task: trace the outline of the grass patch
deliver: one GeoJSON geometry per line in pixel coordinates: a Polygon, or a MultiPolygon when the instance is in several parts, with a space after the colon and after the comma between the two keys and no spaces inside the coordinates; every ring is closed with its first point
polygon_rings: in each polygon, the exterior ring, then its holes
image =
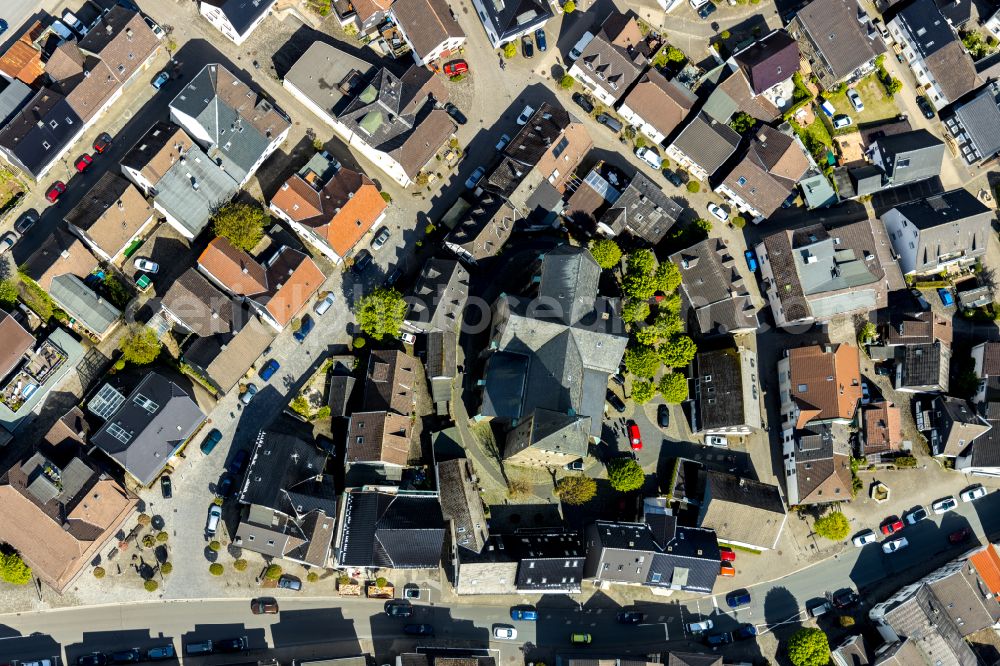
{"type": "Polygon", "coordinates": [[[747,553],[759,555],[763,554],[763,551],[744,546],[732,544],[720,541],[717,543],[721,547],[726,547],[736,551],[746,552],[747,553]]]}
{"type": "Polygon", "coordinates": [[[894,100],[886,94],[884,85],[879,81],[876,74],[871,73],[852,86],[858,93],[861,98],[865,108],[860,112],[855,111],[847,97],[846,92],[838,94],[834,93],[828,93],[823,96],[835,107],[838,114],[848,115],[854,119],[855,124],[866,124],[893,118],[899,116],[899,110],[894,100]]]}

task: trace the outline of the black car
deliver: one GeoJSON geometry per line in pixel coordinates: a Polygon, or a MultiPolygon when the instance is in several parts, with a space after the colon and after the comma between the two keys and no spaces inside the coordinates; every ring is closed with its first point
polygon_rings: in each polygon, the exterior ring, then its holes
{"type": "Polygon", "coordinates": [[[459,125],[463,125],[467,123],[467,118],[456,106],[449,102],[444,105],[444,109],[459,125]]]}
{"type": "Polygon", "coordinates": [[[95,652],[89,655],[84,655],[77,658],[77,666],[105,666],[109,663],[107,657],[102,653],[95,652]]]}
{"type": "Polygon", "coordinates": [[[860,598],[858,594],[852,590],[846,589],[838,592],[832,596],[831,601],[834,607],[840,609],[850,608],[859,602],[860,598]]]}
{"type": "Polygon", "coordinates": [[[581,93],[577,92],[572,95],[572,100],[582,109],[588,114],[593,112],[594,106],[588,98],[581,93]]]}
{"type": "Polygon", "coordinates": [[[612,391],[608,390],[606,396],[607,401],[618,413],[624,413],[626,409],[624,402],[616,395],[612,391]]]}
{"type": "Polygon", "coordinates": [[[918,107],[926,119],[933,119],[935,116],[935,112],[931,105],[925,96],[919,95],[916,98],[916,103],[918,107]]]}
{"type": "Polygon", "coordinates": [[[242,636],[242,637],[213,641],[214,649],[219,652],[230,652],[228,653],[241,652],[247,650],[249,642],[247,636],[242,636]]]}
{"type": "Polygon", "coordinates": [[[409,602],[401,600],[390,600],[385,603],[384,608],[385,613],[391,617],[410,617],[413,613],[413,607],[409,602]]]}
{"type": "Polygon", "coordinates": [[[757,637],[758,633],[756,626],[748,623],[740,625],[738,629],[734,633],[734,637],[738,640],[748,640],[757,637]]]}
{"type": "Polygon", "coordinates": [[[398,281],[402,274],[401,270],[397,267],[392,270],[388,275],[384,283],[386,287],[391,287],[398,281]]]}
{"type": "Polygon", "coordinates": [[[617,621],[622,624],[638,625],[644,620],[644,613],[633,610],[623,610],[617,614],[617,621]]]}
{"type": "Polygon", "coordinates": [[[161,494],[164,499],[170,499],[172,496],[172,484],[171,479],[169,475],[163,475],[160,479],[161,494]]]}
{"type": "Polygon", "coordinates": [[[733,642],[733,638],[731,632],[717,632],[719,633],[706,634],[703,640],[706,645],[714,647],[727,645],[733,642]]]}
{"type": "Polygon", "coordinates": [[[616,373],[611,375],[611,379],[620,386],[625,387],[625,378],[620,374],[616,373]]]}
{"type": "Polygon", "coordinates": [[[706,19],[717,10],[716,5],[712,2],[707,2],[698,9],[698,14],[701,19],[706,19]]]}
{"type": "Polygon", "coordinates": [[[142,652],[137,648],[132,648],[132,649],[113,652],[110,656],[112,664],[126,664],[137,663],[143,660],[142,652]]]}
{"type": "Polygon", "coordinates": [[[534,53],[534,46],[532,41],[531,36],[527,34],[522,36],[522,51],[523,57],[527,59],[533,57],[534,53]]]}
{"type": "Polygon", "coordinates": [[[596,121],[617,133],[622,131],[623,127],[622,123],[613,117],[606,113],[601,113],[596,117],[596,121]]]}
{"type": "Polygon", "coordinates": [[[302,343],[312,330],[314,327],[315,323],[311,316],[307,314],[301,318],[299,329],[293,333],[293,338],[298,342],[302,343]]]}
{"type": "Polygon", "coordinates": [[[233,478],[229,473],[224,473],[216,487],[216,495],[221,498],[225,499],[230,497],[232,495],[234,487],[234,482],[233,478]]]}
{"type": "Polygon", "coordinates": [[[432,625],[426,624],[408,624],[403,627],[403,631],[405,634],[417,636],[434,636],[434,629],[432,625]]]}
{"type": "Polygon", "coordinates": [[[673,185],[679,187],[683,186],[684,182],[680,175],[677,173],[668,169],[666,169],[662,172],[665,179],[673,185]]]}
{"type": "Polygon", "coordinates": [[[892,376],[894,373],[894,368],[890,365],[876,365],[875,370],[876,374],[882,376],[892,376]]]}
{"type": "Polygon", "coordinates": [[[38,214],[33,210],[29,210],[21,215],[14,227],[18,234],[23,235],[38,221],[38,214]]]}
{"type": "Polygon", "coordinates": [[[248,460],[249,456],[246,450],[240,450],[235,455],[230,462],[227,468],[228,472],[234,477],[238,477],[241,475],[248,460]]]}
{"type": "Polygon", "coordinates": [[[664,404],[660,404],[657,408],[657,419],[658,425],[662,428],[668,428],[670,420],[669,417],[669,410],[668,406],[664,404]]]}
{"type": "Polygon", "coordinates": [[[370,252],[363,248],[355,257],[352,267],[353,271],[358,274],[362,273],[372,262],[373,258],[370,252]]]}

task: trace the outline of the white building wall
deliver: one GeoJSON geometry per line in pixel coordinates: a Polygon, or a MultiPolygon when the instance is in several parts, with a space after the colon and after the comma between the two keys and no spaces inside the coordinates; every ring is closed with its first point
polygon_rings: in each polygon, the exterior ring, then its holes
{"type": "Polygon", "coordinates": [[[753,222],[758,222],[764,219],[763,213],[747,202],[723,182],[713,190],[721,196],[729,200],[732,205],[742,212],[746,213],[754,218],[753,222]]]}
{"type": "Polygon", "coordinates": [[[200,122],[195,118],[187,114],[182,112],[171,106],[170,111],[171,120],[184,129],[189,136],[203,146],[210,146],[214,144],[214,138],[210,136],[200,122]]]}
{"type": "Polygon", "coordinates": [[[630,124],[637,127],[640,132],[656,144],[660,144],[667,138],[652,125],[647,122],[638,114],[624,103],[618,110],[619,115],[630,124]]]}
{"type": "Polygon", "coordinates": [[[189,240],[193,240],[195,236],[168,211],[160,203],[154,199],[154,209],[160,212],[164,217],[166,222],[169,224],[183,236],[189,240]]]}
{"type": "MultiPolygon", "coordinates": [[[[220,8],[216,7],[204,2],[200,3],[200,12],[203,17],[218,30],[237,45],[241,45],[263,21],[270,14],[270,9],[261,14],[261,16],[242,33],[237,32],[231,23],[220,8]]],[[[269,4],[273,6],[274,0],[271,0],[269,4]]]]}
{"type": "Polygon", "coordinates": [[[311,228],[307,227],[292,219],[282,210],[273,204],[269,204],[269,210],[278,218],[285,221],[289,226],[299,237],[302,240],[321,253],[335,264],[339,264],[344,260],[326,242],[318,237],[311,228]]]}
{"type": "Polygon", "coordinates": [[[616,101],[612,96],[599,85],[590,75],[589,70],[579,64],[582,60],[582,58],[572,65],[569,74],[575,79],[590,90],[596,98],[606,105],[613,107],[616,101]]]}
{"type": "Polygon", "coordinates": [[[677,148],[675,144],[671,144],[666,150],[666,155],[689,173],[693,177],[698,180],[705,181],[709,177],[707,171],[695,162],[685,153],[677,148]]]}

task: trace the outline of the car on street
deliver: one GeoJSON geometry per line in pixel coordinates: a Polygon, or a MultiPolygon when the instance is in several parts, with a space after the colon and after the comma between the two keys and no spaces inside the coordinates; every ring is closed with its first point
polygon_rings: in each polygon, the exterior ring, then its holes
{"type": "Polygon", "coordinates": [[[859,602],[860,598],[858,594],[853,589],[844,589],[832,595],[830,600],[834,608],[841,609],[850,608],[859,602]]]}
{"type": "Polygon", "coordinates": [[[908,545],[908,540],[904,537],[899,537],[894,539],[888,540],[882,543],[882,549],[884,553],[889,554],[896,552],[907,547],[908,545]]]}
{"type": "Polygon", "coordinates": [[[922,95],[918,95],[916,98],[916,103],[919,109],[926,119],[933,119],[936,114],[928,99],[922,95]]]}
{"type": "Polygon", "coordinates": [[[517,124],[522,126],[526,124],[534,113],[535,109],[529,105],[526,105],[517,119],[517,124]]]}
{"type": "Polygon", "coordinates": [[[730,632],[715,632],[717,633],[706,634],[703,638],[704,644],[711,647],[717,647],[727,645],[733,642],[733,638],[730,632]]]}
{"type": "Polygon", "coordinates": [[[624,403],[618,396],[609,389],[606,394],[606,400],[616,411],[620,413],[624,413],[626,409],[626,405],[624,403]]]}
{"type": "Polygon", "coordinates": [[[641,624],[645,618],[645,614],[639,611],[633,610],[622,610],[617,615],[617,619],[618,623],[623,624],[634,625],[641,624]]]}
{"type": "Polygon", "coordinates": [[[231,653],[242,652],[248,649],[249,644],[248,637],[242,635],[242,637],[218,640],[213,642],[216,651],[227,653],[231,653]]]}
{"type": "Polygon", "coordinates": [[[729,220],[729,215],[726,211],[716,204],[710,201],[707,206],[708,211],[715,217],[720,221],[725,222],[729,220]]]}
{"type": "Polygon", "coordinates": [[[881,532],[885,535],[891,535],[904,529],[904,525],[903,521],[894,517],[886,520],[881,526],[881,532]]]}
{"type": "Polygon", "coordinates": [[[93,162],[93,158],[88,154],[82,154],[74,163],[74,167],[78,173],[84,173],[90,166],[93,162]]]}
{"type": "Polygon", "coordinates": [[[865,530],[856,535],[852,539],[852,543],[857,547],[862,547],[871,543],[877,542],[878,538],[874,531],[870,530],[865,530]]]}
{"type": "Polygon", "coordinates": [[[975,484],[961,491],[960,496],[963,502],[971,502],[987,495],[987,490],[980,484],[975,484]]]}
{"type": "Polygon", "coordinates": [[[839,129],[847,127],[853,125],[853,119],[849,116],[841,114],[834,116],[833,121],[833,126],[835,129],[839,129]]]}
{"type": "Polygon", "coordinates": [[[103,132],[97,137],[92,146],[94,151],[99,154],[106,152],[113,144],[113,138],[107,132],[103,132]]]}
{"type": "Polygon", "coordinates": [[[88,655],[82,655],[77,658],[77,666],[106,666],[108,662],[107,658],[103,653],[95,652],[88,655]]]}
{"type": "Polygon", "coordinates": [[[705,437],[705,444],[709,446],[719,447],[724,448],[728,448],[728,441],[726,437],[714,435],[710,435],[705,437]]]}
{"type": "Polygon", "coordinates": [[[540,52],[545,52],[547,49],[547,41],[545,33],[542,28],[535,29],[535,40],[537,47],[540,52]]]}
{"type": "Polygon", "coordinates": [[[416,335],[412,333],[406,332],[402,332],[400,335],[401,340],[405,343],[413,346],[416,342],[416,335]]]}
{"type": "Polygon", "coordinates": [[[428,624],[408,624],[403,626],[403,633],[416,636],[434,636],[434,629],[432,625],[428,624]]]}
{"type": "Polygon", "coordinates": [[[734,637],[738,640],[747,640],[756,638],[758,634],[756,626],[748,623],[740,625],[734,633],[734,637]]]}
{"type": "Polygon", "coordinates": [[[258,387],[252,383],[248,383],[246,387],[245,391],[240,394],[239,401],[244,405],[249,405],[252,400],[258,391],[258,387]]]}
{"type": "Polygon", "coordinates": [[[390,237],[390,231],[387,226],[383,226],[374,237],[371,242],[371,247],[375,250],[377,250],[384,246],[390,237]]]}
{"type": "Polygon", "coordinates": [[[462,59],[458,59],[447,62],[443,67],[443,71],[446,76],[453,77],[468,72],[469,68],[467,62],[462,59]]]}
{"type": "Polygon", "coordinates": [[[112,664],[126,664],[137,663],[143,660],[143,654],[139,648],[131,648],[131,649],[115,651],[111,653],[110,660],[112,664]]]}
{"type": "Polygon", "coordinates": [[[330,292],[322,299],[317,302],[314,307],[314,312],[319,316],[324,315],[332,306],[336,299],[335,293],[330,292]]]}
{"type": "Polygon", "coordinates": [[[503,133],[495,146],[495,150],[498,152],[502,151],[510,142],[511,138],[508,134],[503,133]]]}
{"type": "Polygon", "coordinates": [[[444,104],[444,109],[458,125],[465,125],[467,122],[467,117],[452,103],[449,102],[444,104]]]}
{"type": "Polygon", "coordinates": [[[263,597],[259,598],[251,599],[251,611],[253,615],[268,614],[277,614],[279,611],[279,605],[275,598],[268,597],[263,597]]]}
{"type": "Polygon", "coordinates": [[[747,250],[744,254],[749,269],[752,273],[756,273],[758,266],[754,252],[751,250],[747,250]]]}
{"type": "Polygon", "coordinates": [[[277,588],[295,591],[301,591],[302,587],[301,579],[287,574],[282,574],[277,582],[277,588]]]}
{"type": "Polygon", "coordinates": [[[927,518],[928,515],[926,509],[919,507],[905,514],[904,518],[908,524],[913,525],[927,518]]]}
{"type": "Polygon", "coordinates": [[[861,405],[868,405],[871,401],[869,384],[866,381],[862,380],[861,385],[862,390],[862,394],[861,405]]]}
{"type": "Polygon", "coordinates": [[[169,80],[169,73],[165,71],[161,71],[155,78],[151,83],[152,87],[157,90],[161,89],[164,84],[169,80]]]}
{"type": "Polygon", "coordinates": [[[513,640],[517,638],[517,633],[516,628],[504,626],[495,626],[493,632],[494,638],[504,640],[513,640]]]}
{"type": "Polygon", "coordinates": [[[720,563],[720,576],[729,577],[733,577],[736,575],[735,568],[729,564],[722,562],[724,563],[720,563]]]}
{"type": "Polygon", "coordinates": [[[14,230],[22,236],[38,221],[38,214],[33,210],[29,210],[22,214],[14,225],[14,230]]]}
{"type": "Polygon", "coordinates": [[[172,496],[172,484],[171,477],[165,473],[164,475],[160,477],[160,482],[161,494],[164,499],[170,499],[172,496]]]}
{"type": "Polygon", "coordinates": [[[855,111],[859,112],[863,111],[865,107],[863,102],[860,96],[856,90],[849,87],[846,94],[849,100],[855,111]]]}
{"type": "Polygon", "coordinates": [[[657,423],[662,428],[669,428],[670,422],[670,416],[669,407],[665,404],[660,404],[657,408],[657,423]]]}
{"type": "Polygon", "coordinates": [[[471,190],[475,189],[485,173],[485,166],[478,166],[475,170],[468,178],[465,182],[466,189],[471,190]]]}
{"type": "Polygon", "coordinates": [[[637,157],[655,169],[660,170],[662,166],[662,160],[657,151],[649,147],[644,146],[636,149],[635,153],[637,157]]]}
{"type": "Polygon", "coordinates": [[[938,515],[946,513],[956,508],[957,502],[954,497],[950,496],[934,502],[931,506],[933,512],[938,515]]]}
{"type": "Polygon", "coordinates": [[[171,659],[176,658],[176,652],[172,644],[168,644],[162,646],[152,647],[147,650],[146,659],[153,661],[171,659]]]}
{"type": "Polygon", "coordinates": [[[592,641],[592,636],[588,633],[571,633],[570,638],[570,642],[575,645],[580,644],[590,644],[592,641]]]}
{"type": "Polygon", "coordinates": [[[682,177],[676,172],[672,171],[668,169],[663,169],[662,173],[665,179],[673,185],[677,187],[680,187],[684,185],[684,181],[682,177]]]}
{"type": "Polygon", "coordinates": [[[512,620],[519,621],[538,621],[538,616],[537,611],[534,607],[526,606],[520,606],[518,607],[514,607],[510,609],[510,616],[512,620]]]}
{"type": "Polygon", "coordinates": [[[954,304],[954,299],[949,289],[943,287],[936,290],[942,303],[946,306],[950,306],[954,304]]]}
{"type": "Polygon", "coordinates": [[[581,37],[568,54],[568,61],[574,61],[581,57],[582,53],[589,44],[594,38],[594,34],[588,31],[581,36],[581,37]]]}
{"type": "Polygon", "coordinates": [[[685,628],[689,633],[698,634],[711,630],[714,626],[714,622],[710,619],[685,624],[685,628]]]}
{"type": "Polygon", "coordinates": [[[214,503],[209,507],[205,533],[210,537],[216,534],[221,517],[222,510],[220,506],[214,503]]]}
{"type": "Polygon", "coordinates": [[[384,612],[391,617],[410,617],[413,613],[412,605],[408,601],[402,600],[388,600],[384,606],[384,612]]]}
{"type": "Polygon", "coordinates": [[[12,248],[13,248],[17,241],[17,235],[13,232],[8,232],[0,236],[0,255],[4,254],[12,248]]]}
{"type": "Polygon", "coordinates": [[[588,114],[592,113],[594,109],[594,105],[586,96],[579,92],[575,92],[572,96],[572,101],[575,103],[588,114]]]}
{"type": "Polygon", "coordinates": [[[524,58],[529,59],[534,56],[534,47],[531,36],[526,34],[521,37],[521,43],[522,53],[524,58]]]}
{"type": "Polygon", "coordinates": [[[720,560],[724,562],[731,562],[735,561],[736,557],[735,551],[730,548],[726,547],[720,547],[720,560]]]}
{"type": "Polygon", "coordinates": [[[46,192],[45,197],[51,203],[55,203],[62,193],[63,194],[66,190],[66,186],[64,182],[60,181],[56,181],[46,192]]]}
{"type": "Polygon", "coordinates": [[[731,608],[736,609],[749,604],[751,601],[751,596],[748,590],[743,589],[741,590],[735,590],[726,594],[726,599],[727,605],[731,608]]]}
{"type": "Polygon", "coordinates": [[[137,258],[134,262],[134,266],[138,271],[142,271],[151,274],[156,274],[160,268],[157,263],[147,259],[141,258],[137,258]]]}
{"type": "Polygon", "coordinates": [[[707,19],[711,15],[717,10],[717,6],[712,2],[707,2],[701,6],[698,10],[698,16],[702,19],[707,19]]]}
{"type": "Polygon", "coordinates": [[[628,426],[628,434],[630,447],[634,451],[638,451],[643,448],[642,441],[638,425],[634,423],[630,423],[628,426]]]}
{"type": "Polygon", "coordinates": [[[210,454],[215,447],[222,439],[222,433],[217,429],[212,429],[203,441],[200,446],[201,451],[206,455],[210,454]]]}
{"type": "Polygon", "coordinates": [[[0,36],[8,30],[9,26],[8,22],[6,20],[0,19],[0,36]]]}
{"type": "Polygon", "coordinates": [[[299,329],[293,333],[293,338],[298,342],[302,343],[312,330],[314,327],[314,321],[310,315],[306,314],[301,319],[299,329]]]}
{"type": "Polygon", "coordinates": [[[352,266],[352,271],[357,274],[361,274],[373,261],[373,257],[367,249],[362,249],[355,256],[352,266]]]}
{"type": "Polygon", "coordinates": [[[595,118],[596,122],[603,125],[612,131],[618,133],[622,131],[623,127],[622,123],[612,116],[606,113],[601,113],[595,118]]]}
{"type": "Polygon", "coordinates": [[[965,527],[954,532],[950,533],[948,539],[951,544],[961,544],[968,540],[972,535],[972,529],[969,527],[965,527]]]}

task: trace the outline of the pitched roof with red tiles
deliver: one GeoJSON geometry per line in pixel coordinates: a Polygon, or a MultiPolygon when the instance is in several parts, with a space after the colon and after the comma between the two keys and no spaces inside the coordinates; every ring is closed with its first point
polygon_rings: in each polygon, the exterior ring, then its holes
{"type": "Polygon", "coordinates": [[[865,406],[862,410],[864,427],[863,452],[866,456],[888,452],[897,451],[901,448],[903,437],[900,409],[889,402],[875,402],[865,406]]]}
{"type": "Polygon", "coordinates": [[[986,586],[994,597],[1000,597],[1000,558],[995,545],[989,544],[985,549],[971,556],[969,560],[972,565],[976,570],[986,586]]]}
{"type": "Polygon", "coordinates": [[[253,296],[267,292],[267,277],[265,269],[247,253],[237,248],[227,238],[217,237],[211,241],[198,259],[199,267],[235,295],[253,296]]]}
{"type": "Polygon", "coordinates": [[[308,255],[285,246],[280,251],[278,258],[271,263],[267,270],[268,291],[266,296],[255,299],[265,304],[265,308],[282,327],[288,324],[308,302],[325,281],[325,276],[319,268],[308,255]]]}
{"type": "Polygon", "coordinates": [[[72,274],[83,280],[99,265],[96,258],[79,238],[62,229],[57,229],[54,233],[48,236],[40,247],[28,259],[22,267],[25,274],[33,280],[44,290],[48,291],[53,278],[61,275],[72,274]]]}
{"type": "Polygon", "coordinates": [[[797,428],[803,428],[810,420],[853,419],[861,397],[861,382],[858,347],[841,343],[835,346],[830,345],[804,347],[788,350],[791,396],[799,404],[800,412],[797,428]]]}

